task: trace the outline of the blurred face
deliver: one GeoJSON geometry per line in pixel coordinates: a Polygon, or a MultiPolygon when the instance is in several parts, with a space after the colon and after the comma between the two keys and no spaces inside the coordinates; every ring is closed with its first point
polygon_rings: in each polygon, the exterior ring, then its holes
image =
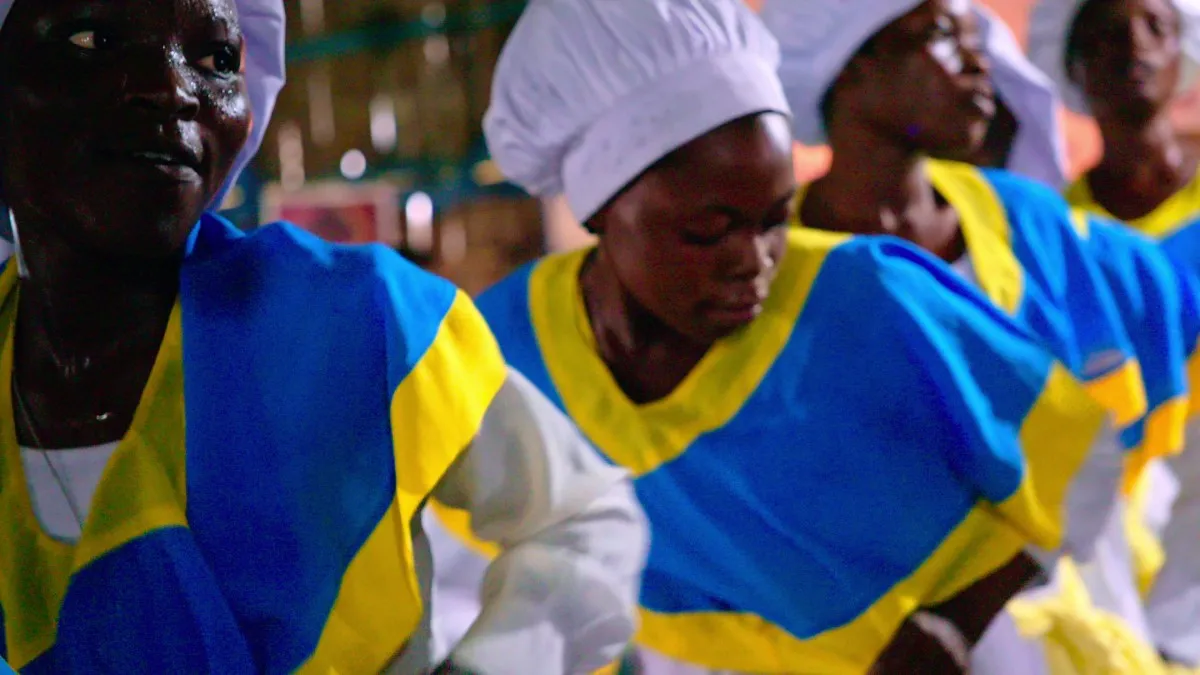
{"type": "Polygon", "coordinates": [[[760,312],[784,249],[786,227],[795,190],[789,122],[778,114],[761,114],[735,121],[685,145],[642,176],[604,208],[590,223],[600,237],[600,246],[613,265],[623,286],[640,304],[670,328],[700,343],[709,343],[752,321],[760,312]]]}
{"type": "Polygon", "coordinates": [[[252,118],[241,71],[243,41],[233,0],[17,0],[0,33],[0,194],[24,224],[43,223],[71,245],[109,255],[163,257],[178,254],[194,224],[227,175],[248,134],[252,118]]]}
{"type": "Polygon", "coordinates": [[[913,10],[880,30],[850,61],[831,94],[837,106],[830,115],[850,114],[919,151],[935,156],[958,156],[975,151],[982,143],[994,110],[993,93],[974,16],[968,0],[926,0],[913,10]]]}
{"type": "Polygon", "coordinates": [[[1083,90],[1090,106],[1096,114],[1140,118],[1152,117],[1167,106],[1173,97],[1181,74],[1180,20],[1169,0],[1090,0],[1081,10],[1075,21],[1070,42],[1070,74],[1083,90]]]}

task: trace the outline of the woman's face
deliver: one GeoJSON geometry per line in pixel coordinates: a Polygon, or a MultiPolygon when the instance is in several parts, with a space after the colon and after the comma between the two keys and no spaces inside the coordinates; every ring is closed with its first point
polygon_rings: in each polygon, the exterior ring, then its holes
{"type": "Polygon", "coordinates": [[[835,85],[838,89],[833,100],[846,107],[830,111],[834,117],[844,110],[917,150],[935,156],[959,157],[975,151],[982,143],[995,110],[994,95],[974,14],[967,0],[926,0],[909,12],[881,29],[851,60],[835,85]]]}
{"type": "Polygon", "coordinates": [[[1075,21],[1070,42],[1069,71],[1074,81],[1081,86],[1093,112],[1099,115],[1113,115],[1121,117],[1150,118],[1165,108],[1173,98],[1181,74],[1180,20],[1170,0],[1091,0],[1082,7],[1075,21]]]}
{"type": "Polygon", "coordinates": [[[252,117],[242,72],[243,40],[233,0],[17,0],[0,32],[0,198],[12,208],[23,228],[45,227],[72,246],[110,256],[159,258],[178,254],[199,217],[225,179],[249,133],[252,117]]]}
{"type": "Polygon", "coordinates": [[[785,231],[795,190],[789,122],[779,114],[765,113],[737,120],[691,141],[644,174],[601,211],[589,224],[600,234],[600,246],[613,265],[623,286],[638,302],[667,326],[699,343],[711,343],[753,320],[761,310],[785,246],[785,231]]]}

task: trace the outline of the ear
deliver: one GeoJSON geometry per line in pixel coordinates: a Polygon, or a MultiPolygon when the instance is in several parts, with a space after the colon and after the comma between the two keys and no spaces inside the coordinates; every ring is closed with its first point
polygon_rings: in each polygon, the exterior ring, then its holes
{"type": "Polygon", "coordinates": [[[581,225],[591,234],[598,236],[602,236],[606,230],[611,208],[611,202],[603,207],[596,213],[581,225]]]}
{"type": "Polygon", "coordinates": [[[1067,76],[1070,82],[1080,88],[1085,88],[1086,70],[1082,58],[1074,57],[1067,65],[1067,76]]]}

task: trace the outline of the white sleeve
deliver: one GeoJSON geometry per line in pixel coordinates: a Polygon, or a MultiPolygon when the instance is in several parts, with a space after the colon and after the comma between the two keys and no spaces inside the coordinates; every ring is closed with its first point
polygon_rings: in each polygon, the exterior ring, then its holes
{"type": "Polygon", "coordinates": [[[1157,647],[1174,660],[1193,666],[1200,666],[1200,420],[1192,420],[1187,427],[1187,439],[1184,452],[1168,461],[1177,481],[1178,492],[1168,521],[1162,533],[1162,543],[1166,560],[1155,582],[1147,607],[1151,629],[1157,647]]]}
{"type": "Polygon", "coordinates": [[[1110,419],[1098,435],[1083,465],[1068,488],[1066,502],[1066,527],[1062,546],[1059,550],[1048,551],[1031,546],[1026,550],[1048,574],[1052,573],[1061,555],[1069,555],[1079,562],[1087,562],[1093,558],[1118,501],[1125,456],[1118,433],[1110,419]]]}
{"type": "Polygon", "coordinates": [[[635,632],[640,580],[648,549],[648,524],[637,501],[627,473],[604,462],[573,425],[524,377],[510,369],[508,378],[486,414],[476,440],[433,493],[444,504],[469,511],[475,536],[499,544],[503,552],[490,564],[483,583],[482,613],[450,656],[455,663],[484,675],[573,675],[592,672],[616,660],[635,632]]]}

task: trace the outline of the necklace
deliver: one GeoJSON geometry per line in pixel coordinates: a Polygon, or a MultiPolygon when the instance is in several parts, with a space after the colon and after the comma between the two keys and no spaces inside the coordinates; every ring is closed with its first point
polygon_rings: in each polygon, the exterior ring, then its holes
{"type": "Polygon", "coordinates": [[[17,410],[20,414],[25,425],[36,446],[35,450],[42,458],[63,495],[74,518],[82,534],[85,518],[67,486],[67,482],[50,459],[49,454],[44,448],[31,414],[25,402],[18,385],[15,368],[12,375],[12,391],[17,410]]]}

